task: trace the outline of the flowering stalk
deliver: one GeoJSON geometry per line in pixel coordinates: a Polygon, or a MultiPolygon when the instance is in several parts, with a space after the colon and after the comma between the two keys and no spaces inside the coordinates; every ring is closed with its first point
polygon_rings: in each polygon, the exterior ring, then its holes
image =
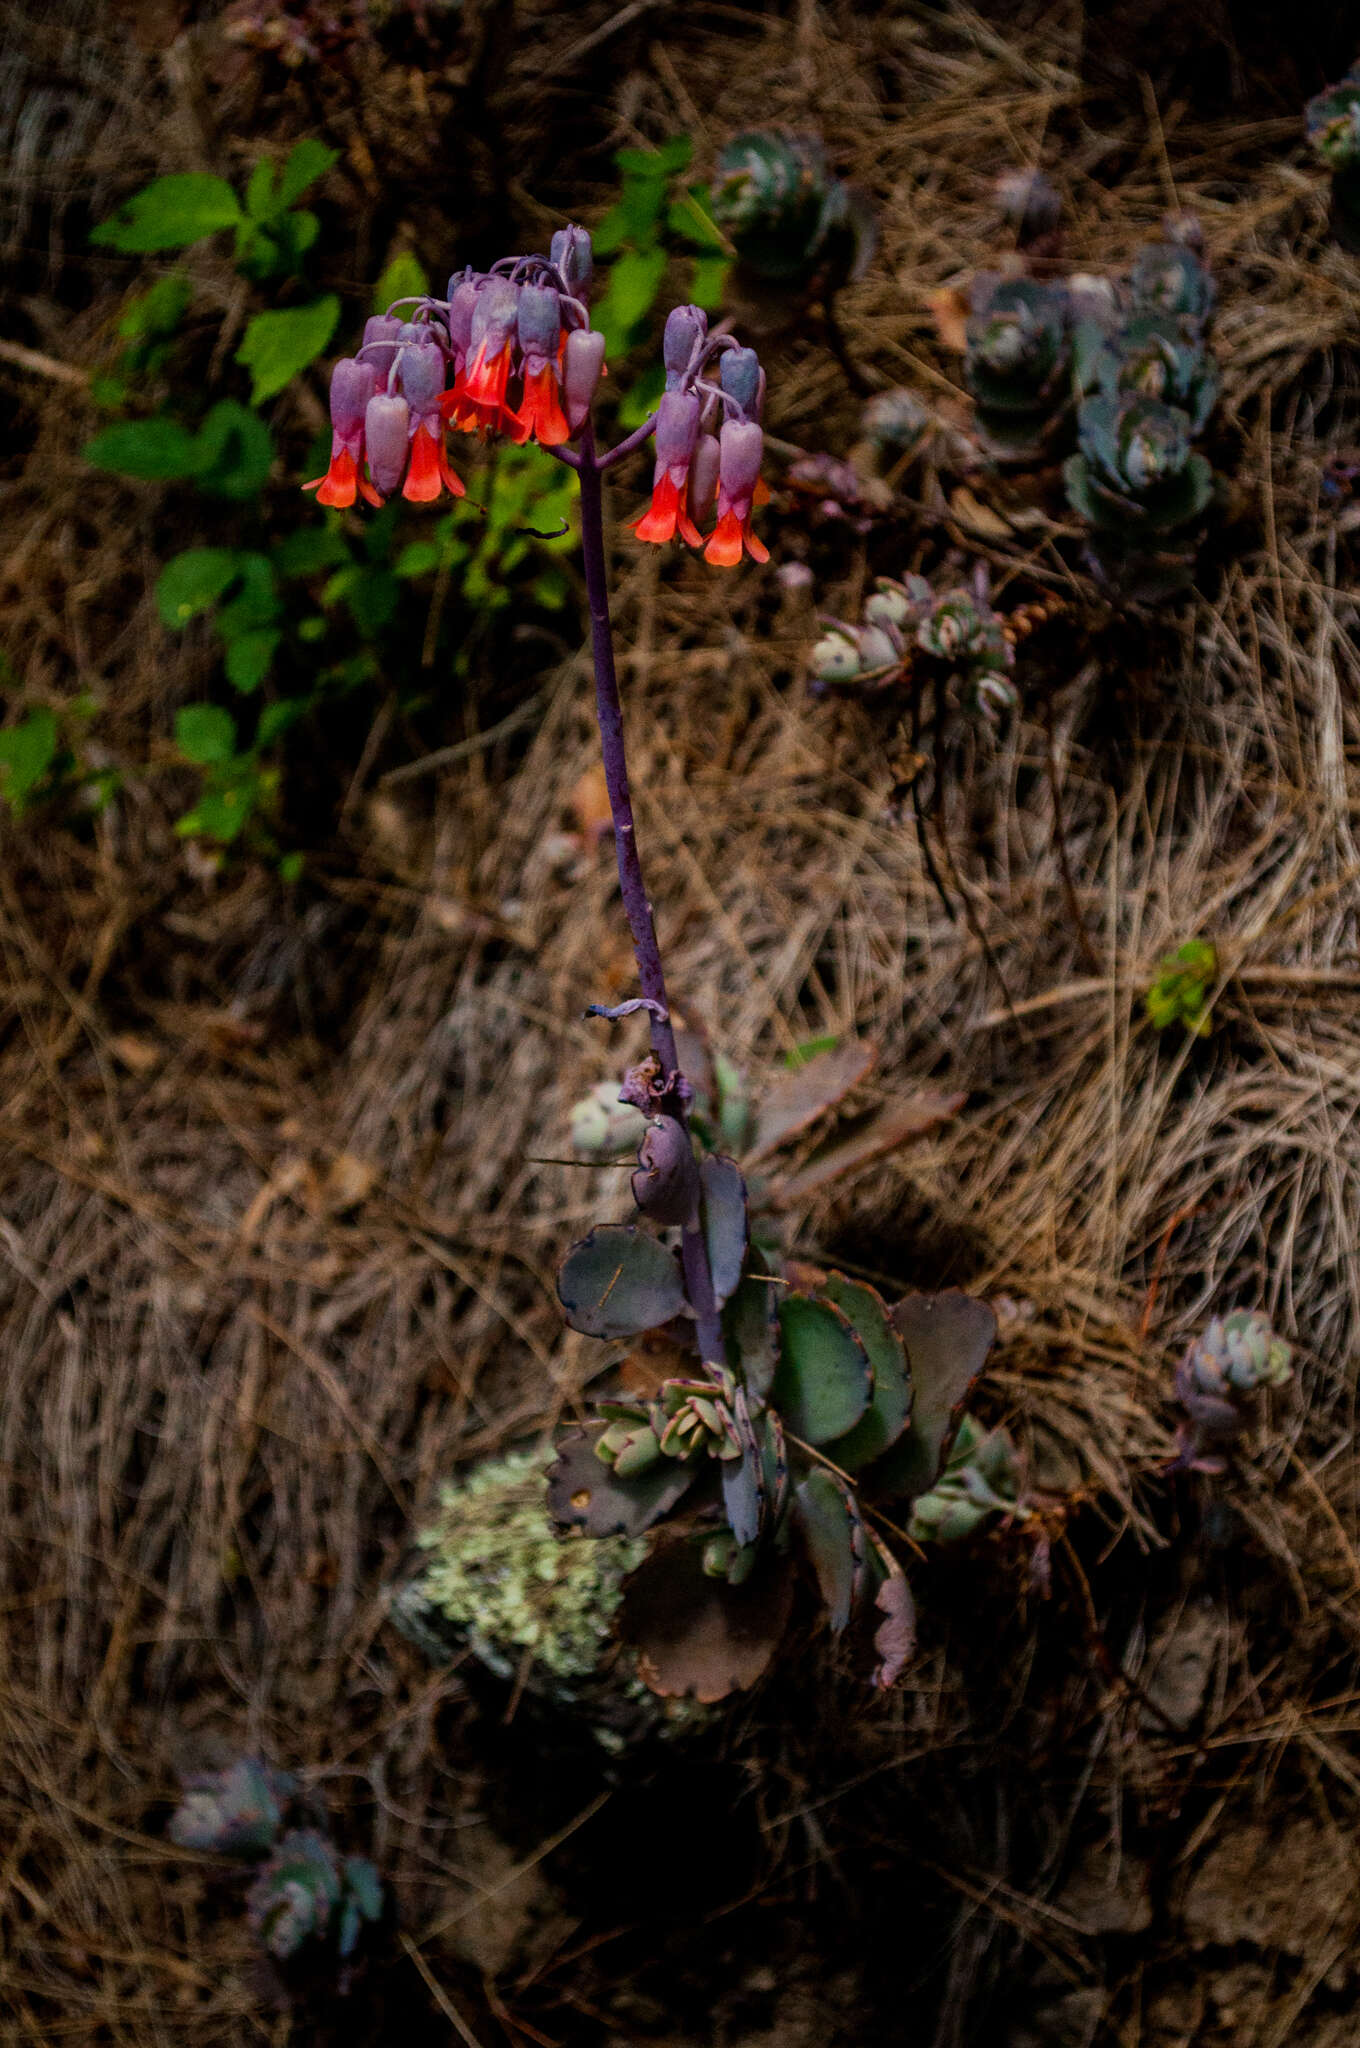
{"type": "Polygon", "coordinates": [[[659,545],[678,537],[720,567],[769,557],[751,527],[752,510],[767,494],[759,479],[765,377],[754,353],[726,334],[710,334],[705,313],[690,305],[672,311],[662,341],[667,388],[656,413],[615,448],[602,452],[596,446],[590,410],[604,370],[604,337],[591,328],[584,298],[593,272],[590,237],[574,225],[554,235],[549,256],[503,258],[486,273],[465,271],[450,277],[447,296],[398,302],[412,310],[405,321],[393,309],[368,321],[357,357],[337,363],[331,380],[332,456],[326,475],[307,485],[324,505],[381,504],[394,490],[418,503],[465,492],[444,451],[445,428],[537,443],[578,473],[599,732],[613,822],[621,893],[650,1027],[654,1070],[635,1082],[640,1107],[673,1133],[693,1171],[680,1179],[696,1191],[675,1217],[638,1200],[645,1212],[681,1226],[681,1268],[701,1360],[716,1377],[725,1371],[725,1355],[686,1116],[693,1095],[680,1069],[660,952],[637,845],[609,609],[603,517],[603,472],[655,437],[652,502],[633,524],[639,540],[659,545]],[[716,524],[706,542],[700,530],[716,502],[716,524]]]}

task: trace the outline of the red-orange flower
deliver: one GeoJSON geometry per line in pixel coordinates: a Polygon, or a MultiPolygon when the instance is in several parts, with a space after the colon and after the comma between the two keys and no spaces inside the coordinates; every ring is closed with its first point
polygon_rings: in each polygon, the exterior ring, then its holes
{"type": "Polygon", "coordinates": [[[516,416],[519,440],[534,438],[543,447],[560,446],[570,438],[570,429],[561,404],[556,368],[546,361],[537,369],[526,371],[523,381],[524,395],[516,416]]]}
{"type": "Polygon", "coordinates": [[[677,535],[689,545],[696,547],[702,545],[702,536],[689,518],[685,505],[684,488],[668,470],[659,467],[649,507],[640,517],[631,523],[639,540],[650,543],[666,543],[677,535]]]}
{"type": "Polygon", "coordinates": [[[760,487],[759,471],[764,443],[760,427],[752,421],[727,420],[721,431],[717,523],[705,549],[705,558],[711,565],[727,567],[738,565],[744,552],[759,564],[769,560],[769,553],[750,528],[753,504],[760,487]]]}
{"type": "Polygon", "coordinates": [[[403,497],[412,502],[429,502],[437,499],[445,487],[455,498],[465,496],[465,486],[449,465],[444,448],[442,430],[437,424],[422,421],[411,438],[409,466],[402,491],[403,497]]]}

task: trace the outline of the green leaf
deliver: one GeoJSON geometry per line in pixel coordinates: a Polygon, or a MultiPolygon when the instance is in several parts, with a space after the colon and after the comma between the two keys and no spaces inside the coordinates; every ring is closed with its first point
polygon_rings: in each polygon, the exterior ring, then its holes
{"type": "Polygon", "coordinates": [[[428,274],[415,255],[409,251],[401,251],[391,259],[375,287],[371,310],[376,314],[384,313],[395,302],[412,297],[428,295],[430,288],[428,274]]]}
{"type": "Polygon", "coordinates": [[[868,1355],[874,1376],[874,1392],[869,1406],[855,1428],[830,1453],[838,1466],[852,1473],[890,1447],[904,1433],[911,1404],[911,1389],[904,1343],[890,1322],[886,1306],[873,1287],[833,1272],[824,1283],[823,1294],[848,1317],[868,1355]]]}
{"type": "Polygon", "coordinates": [[[336,295],[330,293],[304,307],[256,314],[249,323],[235,359],[252,371],[252,403],[257,406],[283,389],[288,382],[327,348],[339,319],[340,303],[336,295]]]}
{"type": "Polygon", "coordinates": [[[641,425],[658,406],[665,389],[665,366],[658,362],[648,368],[630,387],[620,403],[618,416],[620,425],[629,430],[641,425]]]}
{"type": "Polygon", "coordinates": [[[252,221],[268,221],[277,209],[277,201],[275,196],[276,168],[272,160],[263,157],[252,169],[245,193],[245,212],[252,221]]]}
{"type": "Polygon", "coordinates": [[[237,502],[256,496],[267,482],[274,455],[273,440],[264,422],[237,400],[221,400],[210,409],[198,434],[200,469],[197,480],[201,490],[237,502]]]}
{"type": "Polygon", "coordinates": [[[309,697],[281,699],[265,707],[260,716],[256,734],[256,744],[261,747],[269,745],[281,737],[312,710],[312,701],[309,697]]]}
{"type": "Polygon", "coordinates": [[[303,138],[293,148],[282,169],[276,203],[280,210],[293,205],[312,184],[339,160],[340,152],[314,138],[303,138]]]}
{"type": "Polygon", "coordinates": [[[872,1394],[872,1374],[866,1350],[845,1315],[827,1300],[789,1293],[779,1303],[781,1354],[770,1398],[791,1434],[812,1445],[829,1443],[849,1432],[864,1414],[872,1394]]]}
{"type": "Polygon", "coordinates": [[[247,775],[222,786],[206,790],[193,810],[177,821],[175,829],[180,836],[202,835],[228,844],[240,834],[255,808],[260,788],[258,777],[247,775]]]}
{"type": "Polygon", "coordinates": [[[93,229],[91,242],[127,253],[147,253],[186,246],[238,223],[243,216],[232,187],[219,177],[201,173],[178,173],[159,178],[126,201],[110,219],[93,229]]]}
{"type": "Polygon", "coordinates": [[[46,775],[56,756],[58,743],[58,721],[51,709],[41,708],[32,712],[17,725],[0,731],[0,792],[17,815],[25,808],[25,801],[46,775]]]}
{"type": "Polygon", "coordinates": [[[630,148],[621,148],[614,153],[614,162],[622,172],[667,178],[687,169],[693,154],[693,140],[684,134],[666,139],[656,150],[641,150],[630,148]]]}
{"type": "Polygon", "coordinates": [[[399,601],[400,586],[391,572],[382,568],[367,568],[354,565],[342,569],[328,582],[323,592],[323,601],[327,603],[343,600],[360,631],[370,637],[376,635],[390,622],[399,601]]]}
{"type": "Polygon", "coordinates": [[[691,302],[710,314],[719,311],[723,305],[731,263],[727,257],[718,255],[705,255],[695,259],[691,278],[691,302]]]}
{"type": "Polygon", "coordinates": [[[242,635],[275,624],[281,610],[273,566],[268,557],[257,551],[240,551],[236,557],[242,585],[239,594],[220,610],[217,619],[218,630],[225,641],[232,642],[242,635]]]}
{"type": "Polygon", "coordinates": [[[285,579],[308,577],[334,567],[348,559],[348,551],[341,534],[329,525],[301,528],[288,535],[273,548],[272,559],[279,576],[285,579]]]}
{"type": "Polygon", "coordinates": [[[697,186],[690,188],[670,201],[667,211],[667,223],[671,232],[701,251],[727,258],[729,253],[726,241],[710,214],[707,187],[697,186]]]}
{"type": "Polygon", "coordinates": [[[216,548],[193,548],[172,557],[162,570],[155,587],[156,606],[163,623],[173,629],[179,628],[220,598],[240,574],[240,558],[235,550],[216,548]]]}
{"type": "Polygon", "coordinates": [[[421,576],[437,568],[440,562],[443,551],[438,543],[430,540],[419,540],[407,544],[402,550],[393,566],[393,574],[403,580],[421,576]]]}
{"type": "Polygon", "coordinates": [[[178,423],[163,417],[139,422],[123,422],[104,428],[82,447],[83,460],[97,468],[145,481],[165,481],[195,476],[201,465],[202,457],[198,439],[178,423]]]}
{"type": "Polygon", "coordinates": [[[193,704],[181,708],[176,714],[174,724],[176,742],[182,755],[191,762],[204,767],[226,762],[236,754],[236,723],[226,710],[209,704],[193,704]]]}
{"type": "Polygon", "coordinates": [[[606,334],[606,352],[624,351],[630,344],[634,331],[650,311],[656,300],[667,265],[667,253],[662,247],[640,250],[627,250],[618,257],[611,269],[607,291],[596,309],[595,326],[606,334]]]}
{"type": "Polygon", "coordinates": [[[176,272],[159,279],[146,291],[127,302],[116,330],[122,339],[135,342],[144,342],[167,338],[176,331],[191,299],[192,288],[187,278],[176,272]]]}
{"type": "Polygon", "coordinates": [[[817,1467],[806,1474],[794,1491],[795,1507],[822,1596],[829,1610],[832,1631],[839,1634],[848,1624],[855,1599],[864,1582],[866,1541],[863,1524],[851,1494],[828,1472],[817,1467]]]}
{"type": "Polygon", "coordinates": [[[224,663],[228,678],[236,689],[244,694],[255,691],[267,674],[282,636],[278,630],[251,630],[233,639],[227,649],[224,663]]]}
{"type": "Polygon", "coordinates": [[[293,851],[283,856],[278,862],[277,871],[281,880],[289,884],[295,883],[300,879],[304,869],[305,861],[304,855],[299,851],[293,851]]]}
{"type": "Polygon", "coordinates": [[[665,1323],[685,1309],[686,1298],[676,1257],[659,1241],[631,1226],[601,1225],[570,1249],[558,1273],[557,1287],[570,1327],[600,1338],[632,1335],[665,1323]]]}
{"type": "Polygon", "coordinates": [[[748,1238],[747,1191],[741,1172],[733,1159],[709,1154],[700,1165],[703,1225],[716,1306],[720,1309],[740,1285],[748,1238]]]}

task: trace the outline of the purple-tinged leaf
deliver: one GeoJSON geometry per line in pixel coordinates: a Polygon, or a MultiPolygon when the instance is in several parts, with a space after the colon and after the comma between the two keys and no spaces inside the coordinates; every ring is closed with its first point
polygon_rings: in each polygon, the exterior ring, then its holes
{"type": "Polygon", "coordinates": [[[927,1136],[961,1109],[967,1094],[942,1094],[926,1089],[899,1103],[891,1103],[844,1136],[818,1149],[797,1173],[776,1179],[770,1192],[771,1205],[779,1209],[805,1206],[835,1182],[848,1177],[915,1140],[927,1136]]]}
{"type": "Polygon", "coordinates": [[[900,1567],[882,1547],[876,1544],[880,1559],[886,1569],[886,1575],[878,1589],[874,1606],[884,1616],[875,1633],[874,1648],[880,1660],[872,1678],[876,1688],[887,1691],[892,1688],[915,1653],[917,1638],[915,1605],[908,1581],[900,1567]]]}
{"type": "Polygon", "coordinates": [[[548,1476],[548,1512],[559,1531],[579,1531],[595,1539],[616,1535],[638,1536],[670,1512],[692,1486],[699,1468],[694,1464],[666,1458],[633,1477],[623,1478],[597,1456],[594,1447],[602,1428],[594,1426],[563,1438],[548,1476]]]}
{"type": "Polygon", "coordinates": [[[941,1473],[961,1409],[982,1370],[997,1329],[991,1306],[956,1289],[940,1293],[910,1295],[892,1309],[891,1318],[905,1345],[914,1393],[911,1427],[899,1444],[878,1464],[874,1476],[876,1490],[891,1496],[913,1499],[932,1488],[941,1473]]]}
{"type": "Polygon", "coordinates": [[[706,1156],[701,1167],[703,1225],[716,1304],[720,1309],[737,1289],[741,1281],[748,1240],[747,1192],[743,1177],[734,1160],[718,1155],[706,1156]]]}
{"type": "Polygon", "coordinates": [[[868,1041],[848,1039],[832,1049],[814,1056],[800,1067],[777,1076],[766,1091],[756,1118],[755,1134],[747,1158],[748,1165],[762,1159],[831,1110],[870,1073],[877,1059],[877,1047],[868,1041]]]}
{"type": "Polygon", "coordinates": [[[618,1627],[622,1640],[636,1649],[639,1675],[649,1688],[662,1697],[690,1697],[711,1704],[755,1683],[767,1668],[785,1631],[792,1603],[793,1577],[787,1557],[765,1556],[738,1587],[703,1574],[700,1550],[685,1540],[659,1547],[625,1582],[618,1627]]]}
{"type": "Polygon", "coordinates": [[[759,1535],[764,1515],[765,1495],[763,1468],[763,1431],[760,1435],[752,1421],[749,1404],[744,1388],[738,1387],[732,1403],[732,1414],[741,1448],[741,1459],[723,1461],[720,1468],[725,1513],[735,1541],[743,1547],[753,1544],[759,1535]]]}
{"type": "Polygon", "coordinates": [[[601,1225],[571,1247],[559,1271],[557,1287],[569,1325],[582,1333],[601,1338],[630,1336],[665,1323],[685,1310],[687,1303],[677,1259],[663,1244],[630,1225],[601,1225]]]}
{"type": "Polygon", "coordinates": [[[655,1222],[664,1225],[684,1225],[694,1217],[700,1193],[700,1172],[688,1132],[678,1119],[668,1114],[650,1118],[638,1148],[638,1169],[631,1177],[631,1190],[636,1206],[655,1222]]]}
{"type": "Polygon", "coordinates": [[[753,1401],[760,1404],[767,1399],[779,1359],[780,1341],[777,1307],[783,1286],[775,1280],[757,1251],[751,1251],[745,1276],[726,1304],[723,1315],[723,1329],[729,1357],[753,1401]]]}

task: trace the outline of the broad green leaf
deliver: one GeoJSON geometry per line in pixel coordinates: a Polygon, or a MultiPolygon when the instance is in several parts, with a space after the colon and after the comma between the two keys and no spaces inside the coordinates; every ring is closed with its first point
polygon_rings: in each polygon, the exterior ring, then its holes
{"type": "Polygon", "coordinates": [[[232,187],[219,177],[201,173],[178,173],[159,178],[126,201],[110,219],[93,229],[91,242],[127,253],[147,253],[185,246],[237,224],[243,215],[232,187]]]}
{"type": "Polygon", "coordinates": [[[224,664],[228,678],[234,687],[243,694],[253,693],[267,675],[282,635],[278,630],[260,629],[248,631],[232,639],[227,649],[224,664]]]}
{"type": "Polygon", "coordinates": [[[569,1325],[584,1334],[603,1338],[632,1335],[664,1324],[685,1310],[686,1298],[676,1257],[661,1242],[631,1226],[601,1225],[570,1249],[558,1273],[557,1286],[569,1325]]]}
{"type": "Polygon", "coordinates": [[[725,257],[730,254],[726,240],[714,221],[708,208],[708,192],[706,187],[692,187],[670,201],[667,211],[667,221],[670,231],[699,250],[725,257]]]}
{"type": "Polygon", "coordinates": [[[865,1579],[866,1541],[863,1524],[852,1494],[824,1469],[814,1468],[801,1480],[794,1492],[795,1508],[822,1596],[829,1610],[831,1631],[838,1634],[845,1628],[865,1579]]]}
{"type": "Polygon", "coordinates": [[[265,707],[260,716],[256,734],[256,745],[261,746],[269,745],[282,736],[312,710],[312,700],[306,697],[281,699],[265,707]]]}
{"type": "Polygon", "coordinates": [[[183,707],[176,713],[174,725],[176,743],[185,759],[204,767],[226,762],[234,756],[236,748],[236,728],[234,720],[226,710],[209,704],[194,704],[183,707]]]}
{"type": "Polygon", "coordinates": [[[891,1324],[886,1306],[873,1287],[832,1272],[823,1284],[823,1294],[848,1317],[867,1353],[874,1373],[874,1392],[869,1406],[855,1428],[828,1453],[843,1470],[853,1472],[886,1450],[902,1436],[911,1406],[911,1387],[903,1341],[891,1324]]]}
{"type": "Polygon", "coordinates": [[[226,843],[235,839],[247,823],[255,807],[260,784],[252,775],[206,791],[193,810],[177,821],[175,829],[180,836],[202,835],[226,843]]]}
{"type": "Polygon", "coordinates": [[[428,295],[430,288],[428,274],[415,255],[409,251],[400,251],[387,265],[374,290],[372,308],[373,313],[383,313],[395,302],[412,297],[428,295]]]}
{"type": "Polygon", "coordinates": [[[271,159],[262,158],[253,167],[245,193],[245,212],[251,221],[266,221],[271,217],[277,206],[275,195],[276,167],[271,159]]]}
{"type": "Polygon", "coordinates": [[[339,152],[314,138],[304,138],[295,145],[283,166],[278,187],[277,204],[280,209],[292,206],[312,184],[339,160],[339,152]]]}
{"type": "Polygon", "coordinates": [[[135,422],[122,422],[103,429],[84,445],[82,456],[92,466],[144,481],[165,481],[195,476],[202,465],[202,453],[198,439],[176,421],[159,418],[135,422]]]}
{"type": "Polygon", "coordinates": [[[265,423],[236,400],[221,400],[210,409],[199,431],[198,444],[201,467],[197,480],[200,490],[239,502],[257,495],[267,482],[274,452],[272,439],[265,423]]]}
{"type": "Polygon", "coordinates": [[[156,605],[163,623],[172,628],[179,628],[220,598],[240,574],[240,558],[235,550],[216,548],[193,548],[172,557],[162,570],[155,587],[156,605]]]}
{"type": "Polygon", "coordinates": [[[403,580],[421,576],[437,568],[441,559],[443,551],[438,543],[430,540],[419,540],[407,544],[402,550],[393,566],[393,574],[403,580]]]}
{"type": "Polygon", "coordinates": [[[232,642],[242,635],[275,624],[281,610],[274,568],[268,557],[257,551],[241,551],[237,557],[241,586],[239,593],[219,611],[216,623],[223,640],[232,642]]]}
{"type": "Polygon", "coordinates": [[[285,579],[308,577],[334,567],[348,559],[348,552],[341,534],[328,525],[300,528],[288,535],[274,547],[272,558],[279,576],[285,579]]]}
{"type": "Polygon", "coordinates": [[[256,314],[249,323],[235,359],[250,370],[252,377],[252,403],[259,405],[282,390],[288,382],[327,348],[339,319],[340,305],[337,295],[328,294],[304,307],[256,314]]]}
{"type": "Polygon", "coordinates": [[[714,254],[697,257],[694,261],[691,282],[691,299],[693,304],[710,313],[718,312],[723,305],[731,263],[727,257],[714,254]]]}
{"type": "Polygon", "coordinates": [[[621,148],[614,153],[614,162],[625,174],[644,174],[667,178],[687,169],[693,154],[693,143],[691,137],[680,135],[666,139],[656,150],[641,150],[630,148],[621,148]]]}
{"type": "Polygon", "coordinates": [[[791,1435],[813,1445],[830,1443],[848,1433],[862,1417],[872,1395],[872,1370],[864,1347],[845,1315],[827,1300],[789,1293],[778,1304],[782,1350],[770,1397],[791,1435]]]}
{"type": "Polygon", "coordinates": [[[46,775],[56,755],[58,743],[58,723],[54,713],[45,707],[33,711],[17,725],[0,731],[0,792],[16,813],[23,811],[26,799],[46,775]]]}

